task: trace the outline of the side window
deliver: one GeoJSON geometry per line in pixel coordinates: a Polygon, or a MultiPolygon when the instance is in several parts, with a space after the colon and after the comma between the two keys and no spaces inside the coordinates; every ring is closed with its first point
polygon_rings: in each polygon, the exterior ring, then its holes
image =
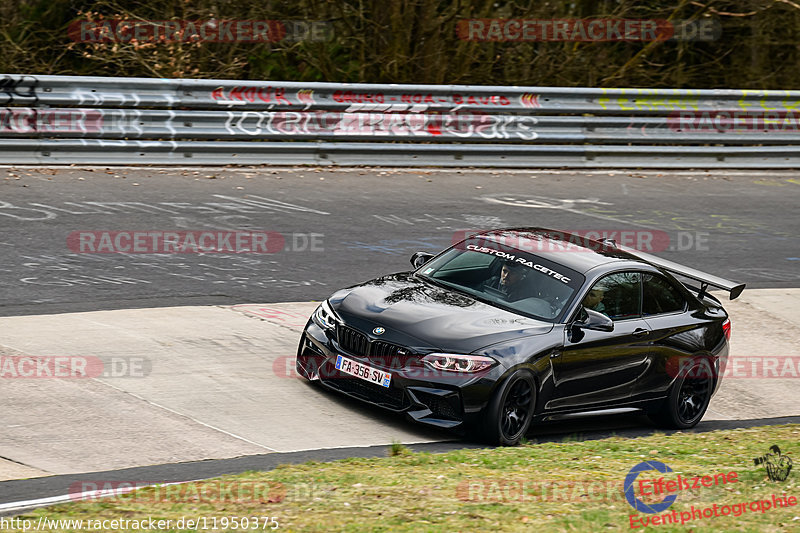
{"type": "Polygon", "coordinates": [[[684,298],[680,292],[665,278],[657,274],[643,273],[643,314],[646,316],[659,314],[679,312],[684,310],[686,303],[684,298]]]}
{"type": "Polygon", "coordinates": [[[641,274],[637,272],[623,272],[608,275],[602,278],[592,286],[582,302],[584,307],[600,312],[615,320],[634,318],[640,316],[640,301],[641,297],[640,284],[641,274]]]}

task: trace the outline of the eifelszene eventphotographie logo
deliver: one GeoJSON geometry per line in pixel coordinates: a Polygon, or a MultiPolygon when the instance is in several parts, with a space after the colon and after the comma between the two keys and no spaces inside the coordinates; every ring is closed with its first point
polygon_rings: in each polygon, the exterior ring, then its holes
{"type": "Polygon", "coordinates": [[[792,461],[790,457],[781,454],[780,446],[772,445],[768,453],[754,459],[754,464],[757,466],[762,464],[765,466],[768,476],[771,481],[785,481],[788,477],[792,467],[792,461]]]}
{"type": "Polygon", "coordinates": [[[664,463],[656,461],[645,461],[634,466],[627,475],[624,482],[624,491],[626,499],[633,508],[640,512],[651,514],[659,513],[669,508],[677,498],[677,494],[669,494],[665,495],[664,499],[656,503],[646,503],[637,497],[635,491],[635,483],[640,474],[647,471],[655,470],[663,474],[665,473],[672,472],[672,469],[664,463]]]}

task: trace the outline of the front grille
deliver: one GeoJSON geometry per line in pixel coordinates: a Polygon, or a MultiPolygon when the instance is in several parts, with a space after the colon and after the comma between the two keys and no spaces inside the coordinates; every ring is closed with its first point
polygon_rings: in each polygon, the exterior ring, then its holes
{"type": "Polygon", "coordinates": [[[338,325],[337,330],[337,335],[339,346],[345,351],[358,356],[367,357],[371,364],[394,370],[400,369],[404,367],[408,358],[410,357],[406,350],[401,346],[383,341],[370,341],[366,335],[352,328],[342,325],[338,325]]]}
{"type": "Polygon", "coordinates": [[[409,356],[408,351],[397,345],[382,341],[373,341],[370,346],[368,359],[371,364],[394,371],[404,368],[408,362],[409,356]]]}
{"type": "Polygon", "coordinates": [[[367,354],[368,341],[365,335],[351,328],[340,325],[337,328],[337,337],[339,345],[345,350],[353,354],[363,356],[367,354]]]}
{"type": "Polygon", "coordinates": [[[382,358],[387,358],[395,356],[399,353],[398,352],[402,347],[397,345],[381,341],[374,341],[371,346],[369,355],[373,357],[382,358]]]}

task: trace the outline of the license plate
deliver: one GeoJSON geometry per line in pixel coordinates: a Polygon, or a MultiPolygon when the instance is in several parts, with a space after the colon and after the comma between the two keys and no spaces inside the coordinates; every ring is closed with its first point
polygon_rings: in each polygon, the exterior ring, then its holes
{"type": "Polygon", "coordinates": [[[344,357],[338,354],[335,366],[338,370],[345,373],[386,388],[390,388],[391,377],[391,373],[385,372],[344,357]]]}

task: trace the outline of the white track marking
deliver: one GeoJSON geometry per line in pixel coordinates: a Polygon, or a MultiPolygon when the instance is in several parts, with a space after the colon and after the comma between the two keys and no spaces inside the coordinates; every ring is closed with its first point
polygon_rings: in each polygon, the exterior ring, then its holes
{"type": "Polygon", "coordinates": [[[227,431],[197,419],[186,414],[147,399],[135,393],[120,388],[100,379],[94,378],[97,381],[118,391],[131,396],[153,406],[164,410],[190,420],[196,423],[234,438],[272,452],[278,452],[278,450],[269,447],[246,438],[227,431]]]}

